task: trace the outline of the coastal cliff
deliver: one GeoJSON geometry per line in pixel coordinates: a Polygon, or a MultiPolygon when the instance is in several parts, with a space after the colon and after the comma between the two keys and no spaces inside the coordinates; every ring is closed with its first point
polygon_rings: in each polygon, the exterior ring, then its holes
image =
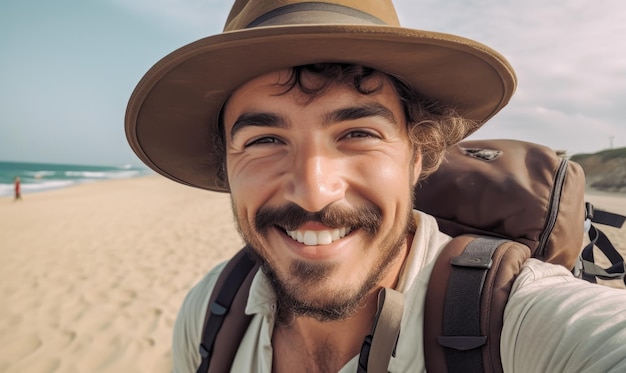
{"type": "Polygon", "coordinates": [[[569,159],[581,165],[585,173],[588,187],[602,191],[626,193],[626,148],[619,148],[617,149],[610,149],[591,154],[578,154],[574,155],[569,159]]]}

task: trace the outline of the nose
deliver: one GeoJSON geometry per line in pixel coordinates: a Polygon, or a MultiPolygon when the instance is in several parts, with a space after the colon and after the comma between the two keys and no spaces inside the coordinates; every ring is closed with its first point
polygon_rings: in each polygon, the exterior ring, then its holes
{"type": "Polygon", "coordinates": [[[322,154],[322,151],[313,145],[308,147],[308,151],[303,151],[294,157],[292,164],[292,168],[286,189],[285,194],[286,199],[298,205],[304,209],[311,212],[316,212],[331,204],[344,198],[347,186],[342,167],[342,162],[340,158],[334,158],[328,155],[322,154]]]}

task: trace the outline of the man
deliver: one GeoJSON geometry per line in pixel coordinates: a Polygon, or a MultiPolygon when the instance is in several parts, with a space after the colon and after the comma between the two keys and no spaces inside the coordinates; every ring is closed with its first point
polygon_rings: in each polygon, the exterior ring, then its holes
{"type": "MultiPolygon", "coordinates": [[[[377,310],[377,294],[382,287],[403,292],[405,309],[395,355],[387,366],[390,372],[412,372],[425,370],[422,340],[424,298],[434,259],[450,238],[439,231],[434,218],[412,209],[413,186],[437,167],[446,148],[466,137],[506,105],[515,88],[515,76],[507,61],[486,46],[454,36],[400,28],[391,1],[340,0],[327,2],[241,0],[234,3],[224,33],[198,41],[173,52],[148,72],[131,97],[126,122],[130,145],[145,163],[168,178],[193,186],[230,193],[238,229],[261,268],[251,286],[246,312],[253,316],[231,368],[231,372],[356,372],[362,339],[370,332],[377,310]]],[[[626,369],[626,316],[614,313],[626,303],[625,293],[576,281],[565,268],[530,259],[517,280],[507,307],[502,338],[502,363],[505,371],[605,371],[626,369]],[[591,305],[601,310],[589,313],[591,305]]],[[[187,296],[176,323],[173,350],[174,372],[194,372],[201,362],[198,348],[208,300],[223,265],[212,270],[187,296]]]]}

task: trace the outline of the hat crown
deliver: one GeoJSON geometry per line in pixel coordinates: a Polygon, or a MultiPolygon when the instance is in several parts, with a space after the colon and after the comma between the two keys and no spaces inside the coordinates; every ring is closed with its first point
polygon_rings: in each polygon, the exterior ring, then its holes
{"type": "Polygon", "coordinates": [[[396,12],[391,0],[343,0],[321,1],[283,0],[236,0],[230,12],[223,31],[233,31],[266,26],[321,24],[365,24],[369,25],[376,24],[391,26],[400,26],[396,12]]]}

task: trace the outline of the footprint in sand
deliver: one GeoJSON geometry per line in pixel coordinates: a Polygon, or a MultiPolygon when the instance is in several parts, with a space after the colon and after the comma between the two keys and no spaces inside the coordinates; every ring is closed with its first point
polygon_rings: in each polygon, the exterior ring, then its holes
{"type": "Polygon", "coordinates": [[[164,312],[159,308],[151,308],[148,313],[149,317],[145,318],[146,324],[144,324],[146,327],[145,331],[146,333],[150,333],[157,329],[161,316],[164,312]]]}
{"type": "Polygon", "coordinates": [[[42,341],[39,336],[34,334],[29,334],[31,335],[16,336],[12,339],[11,343],[6,344],[0,348],[2,350],[2,354],[7,356],[11,356],[13,361],[17,361],[25,357],[34,352],[42,345],[42,341]]]}
{"type": "Polygon", "coordinates": [[[70,345],[76,338],[77,334],[75,331],[69,330],[60,330],[56,338],[55,345],[57,349],[61,349],[66,347],[70,345]]]}
{"type": "Polygon", "coordinates": [[[137,292],[133,290],[127,289],[117,288],[110,291],[110,296],[112,300],[118,303],[122,308],[132,303],[137,297],[137,292]]]}
{"type": "Polygon", "coordinates": [[[56,372],[61,365],[61,361],[57,358],[43,357],[44,358],[31,359],[17,363],[7,370],[6,373],[28,372],[37,373],[49,373],[56,372]]]}
{"type": "Polygon", "coordinates": [[[6,331],[10,330],[20,323],[22,319],[22,315],[12,313],[9,311],[5,313],[4,312],[0,313],[0,334],[4,334],[6,331]]]}
{"type": "Polygon", "coordinates": [[[155,346],[156,343],[154,339],[149,337],[147,337],[143,339],[143,341],[146,345],[150,347],[155,346]]]}

